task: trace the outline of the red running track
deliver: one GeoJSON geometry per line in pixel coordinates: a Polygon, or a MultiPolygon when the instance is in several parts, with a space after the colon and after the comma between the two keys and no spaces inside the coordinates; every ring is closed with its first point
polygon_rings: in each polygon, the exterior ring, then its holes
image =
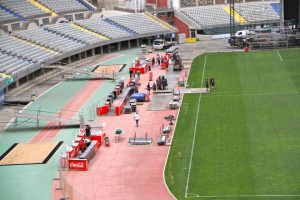
{"type": "MultiPolygon", "coordinates": [[[[84,199],[93,200],[155,200],[160,199],[164,200],[175,199],[168,190],[164,182],[163,172],[169,148],[169,146],[157,146],[156,143],[157,136],[159,135],[162,124],[167,125],[168,121],[164,120],[164,116],[171,114],[177,116],[179,110],[151,111],[147,110],[149,104],[148,102],[138,106],[138,110],[140,117],[140,126],[135,128],[135,122],[133,118],[134,114],[123,114],[120,116],[105,116],[101,117],[101,122],[106,122],[105,133],[110,137],[111,143],[111,147],[105,147],[102,145],[95,157],[89,164],[89,170],[84,172],[70,171],[66,171],[65,175],[74,189],[74,194],[82,194],[80,198],[74,196],[74,199],[81,199],[85,195],[84,199]],[[136,131],[137,137],[144,137],[146,132],[153,140],[153,144],[146,146],[132,146],[128,145],[128,139],[133,136],[136,131]],[[114,133],[117,128],[121,128],[123,131],[120,142],[114,142],[114,133]]],[[[148,73],[140,76],[142,85],[138,88],[142,93],[148,82],[148,73]]],[[[166,72],[154,66],[153,73],[153,80],[166,72]]],[[[173,133],[169,134],[172,138],[173,133]]]]}
{"type": "MultiPolygon", "coordinates": [[[[61,109],[66,111],[62,113],[57,113],[58,116],[60,114],[61,118],[62,117],[70,119],[74,116],[87,101],[94,93],[103,82],[104,81],[94,80],[93,81],[89,81],[79,92],[78,90],[77,94],[61,109]],[[73,110],[73,113],[69,112],[73,110]]],[[[50,122],[42,129],[32,138],[30,142],[36,143],[39,142],[48,142],[54,139],[61,129],[50,129],[46,128],[47,126],[56,125],[58,124],[55,122],[50,122]]],[[[106,54],[95,60],[94,59],[94,64],[104,62],[112,59],[121,55],[117,54],[106,54]]]]}
{"type": "MultiPolygon", "coordinates": [[[[67,118],[70,119],[78,112],[74,112],[81,110],[80,109],[94,93],[100,86],[103,81],[95,80],[91,81],[90,81],[80,90],[77,93],[62,109],[64,111],[59,115],[63,118],[67,118]],[[73,112],[71,113],[68,111],[75,111],[73,112]]],[[[45,128],[41,129],[31,140],[30,142],[36,143],[41,142],[48,142],[53,140],[60,131],[62,129],[51,129],[47,128],[47,126],[54,125],[58,124],[55,122],[49,122],[46,126],[45,128]]]]}

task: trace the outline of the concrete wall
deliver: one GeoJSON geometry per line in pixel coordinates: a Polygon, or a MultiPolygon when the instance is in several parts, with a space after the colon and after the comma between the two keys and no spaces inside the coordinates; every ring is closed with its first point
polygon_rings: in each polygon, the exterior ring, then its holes
{"type": "Polygon", "coordinates": [[[116,0],[97,0],[97,4],[99,8],[105,8],[107,10],[113,10],[114,6],[118,5],[118,2],[120,1],[116,0]]]}
{"type": "Polygon", "coordinates": [[[189,26],[182,21],[176,17],[174,17],[174,21],[175,25],[178,29],[178,34],[183,33],[187,34],[186,35],[186,37],[190,37],[189,26]]]}

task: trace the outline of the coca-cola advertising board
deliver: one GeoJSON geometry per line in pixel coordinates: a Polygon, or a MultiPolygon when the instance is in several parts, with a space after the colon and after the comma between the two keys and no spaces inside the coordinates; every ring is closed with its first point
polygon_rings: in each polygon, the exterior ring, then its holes
{"type": "Polygon", "coordinates": [[[86,171],[88,168],[88,163],[87,159],[69,159],[68,166],[69,166],[69,170],[79,170],[86,171]]]}

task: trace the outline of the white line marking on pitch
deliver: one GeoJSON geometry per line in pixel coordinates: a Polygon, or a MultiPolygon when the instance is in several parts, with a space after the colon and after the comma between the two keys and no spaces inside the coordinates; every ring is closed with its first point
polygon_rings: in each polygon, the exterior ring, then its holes
{"type": "Polygon", "coordinates": [[[300,196],[299,194],[293,195],[286,195],[274,194],[258,195],[232,195],[216,196],[207,196],[203,195],[203,196],[196,194],[192,193],[188,193],[192,196],[185,197],[189,199],[196,198],[240,198],[251,197],[249,198],[254,197],[298,197],[300,196]]]}
{"type": "MultiPolygon", "coordinates": [[[[193,154],[195,142],[196,131],[198,124],[198,119],[200,107],[201,100],[202,94],[200,93],[199,97],[198,106],[197,110],[196,121],[194,129],[193,137],[192,146],[190,157],[190,159],[188,173],[186,184],[185,193],[185,198],[187,198],[188,189],[189,185],[190,175],[192,163],[193,154]]],[[[201,87],[202,89],[202,85],[204,80],[204,75],[206,66],[207,54],[205,56],[204,65],[202,73],[201,87]]]]}
{"type": "Polygon", "coordinates": [[[277,49],[277,53],[281,61],[282,63],[283,61],[283,60],[278,50],[277,49]]]}
{"type": "Polygon", "coordinates": [[[186,103],[185,114],[186,116],[188,108],[189,104],[190,103],[186,103]]]}
{"type": "Polygon", "coordinates": [[[294,62],[298,61],[296,62],[300,61],[299,59],[292,60],[294,59],[288,60],[283,60],[283,59],[279,51],[277,49],[277,53],[282,63],[283,62],[294,62]]]}

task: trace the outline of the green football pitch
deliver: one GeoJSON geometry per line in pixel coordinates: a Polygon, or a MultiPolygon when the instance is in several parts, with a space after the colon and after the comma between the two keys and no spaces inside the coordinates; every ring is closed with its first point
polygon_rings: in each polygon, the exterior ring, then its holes
{"type": "Polygon", "coordinates": [[[199,56],[193,61],[187,86],[194,88],[204,87],[206,78],[215,77],[216,86],[209,94],[185,94],[181,107],[172,144],[165,171],[165,179],[170,190],[177,199],[235,199],[264,200],[268,199],[283,200],[300,199],[300,49],[282,50],[222,53],[210,53],[199,56]]]}

